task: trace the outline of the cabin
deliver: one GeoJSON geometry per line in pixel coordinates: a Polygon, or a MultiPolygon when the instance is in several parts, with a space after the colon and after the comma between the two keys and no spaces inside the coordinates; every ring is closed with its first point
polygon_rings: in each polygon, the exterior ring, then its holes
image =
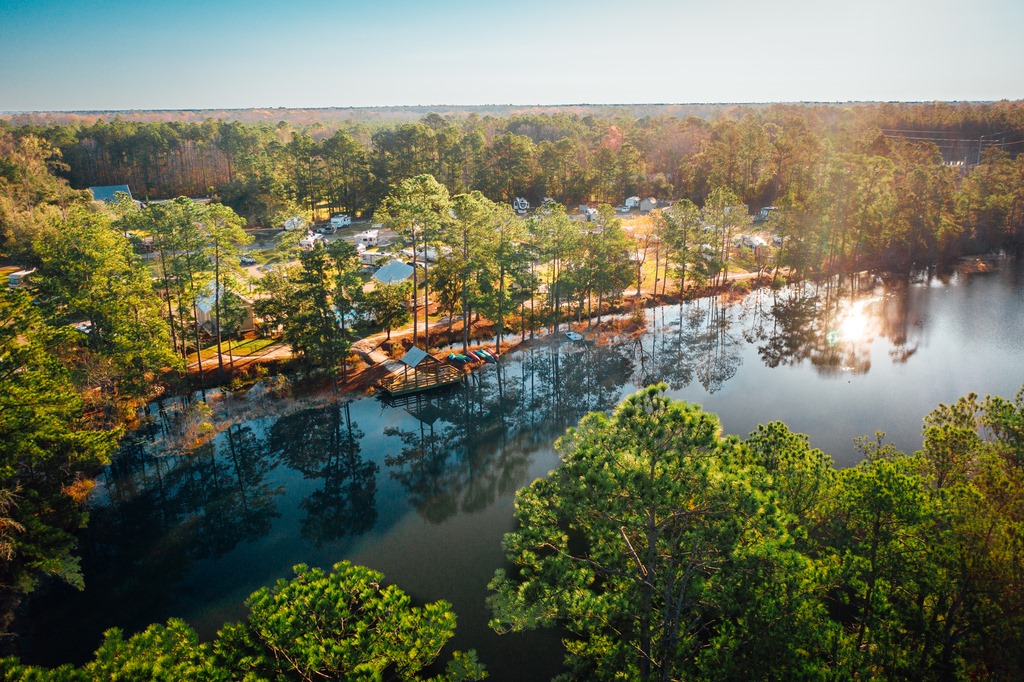
{"type": "MultiPolygon", "coordinates": [[[[216,335],[216,316],[214,290],[212,284],[207,287],[196,301],[196,310],[197,322],[200,327],[212,335],[216,335]]],[[[253,313],[253,301],[231,290],[226,290],[222,285],[221,290],[221,297],[232,296],[240,300],[244,311],[243,319],[237,332],[244,333],[255,331],[255,321],[253,313]]]]}
{"type": "Polygon", "coordinates": [[[762,223],[768,221],[771,217],[772,212],[779,209],[775,206],[768,206],[760,209],[759,214],[754,217],[753,222],[756,223],[762,223]]]}

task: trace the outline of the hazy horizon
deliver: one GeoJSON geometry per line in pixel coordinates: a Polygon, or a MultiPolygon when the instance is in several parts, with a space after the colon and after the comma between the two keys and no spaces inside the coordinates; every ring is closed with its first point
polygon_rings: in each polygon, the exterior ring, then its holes
{"type": "Polygon", "coordinates": [[[460,104],[441,103],[419,104],[402,104],[378,106],[336,106],[329,105],[312,107],[264,106],[242,107],[196,107],[112,109],[65,109],[0,111],[0,115],[57,114],[84,114],[188,112],[219,111],[272,111],[276,110],[291,111],[367,110],[462,109],[510,108],[514,109],[545,108],[633,108],[656,107],[707,107],[796,105],[817,106],[892,104],[924,104],[936,102],[947,104],[988,104],[1001,101],[1018,102],[1024,99],[1003,98],[998,100],[887,100],[801,101],[657,102],[637,102],[633,103],[611,102],[509,103],[482,103],[460,104]]]}

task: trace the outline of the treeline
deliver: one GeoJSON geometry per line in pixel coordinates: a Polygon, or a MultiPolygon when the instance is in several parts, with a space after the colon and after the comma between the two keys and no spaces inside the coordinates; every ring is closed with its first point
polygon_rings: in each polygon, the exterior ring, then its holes
{"type": "Polygon", "coordinates": [[[430,173],[453,195],[477,190],[490,200],[506,203],[521,195],[536,205],[547,196],[566,206],[606,203],[615,206],[631,195],[690,200],[701,207],[713,189],[727,189],[753,210],[766,205],[782,206],[828,245],[828,266],[834,269],[852,258],[894,264],[942,256],[972,248],[990,248],[1020,238],[1024,211],[1019,153],[1024,146],[1024,106],[1015,102],[984,104],[780,105],[754,108],[732,107],[716,119],[579,115],[562,113],[494,117],[425,115],[419,122],[372,128],[358,123],[342,127],[247,124],[209,119],[201,123],[140,123],[117,118],[88,125],[9,128],[17,137],[38,137],[60,152],[64,165],[60,170],[74,187],[129,183],[138,199],[214,195],[253,225],[276,226],[289,212],[322,218],[335,210],[370,215],[401,180],[430,173]]]}

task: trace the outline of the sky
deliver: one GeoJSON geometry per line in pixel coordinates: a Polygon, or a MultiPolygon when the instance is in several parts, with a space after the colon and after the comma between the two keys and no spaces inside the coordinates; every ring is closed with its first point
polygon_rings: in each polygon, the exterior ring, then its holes
{"type": "Polygon", "coordinates": [[[0,0],[0,112],[49,111],[482,105],[884,101],[1024,100],[1024,0],[565,0],[365,0],[293,0],[284,3],[265,0],[0,0]]]}

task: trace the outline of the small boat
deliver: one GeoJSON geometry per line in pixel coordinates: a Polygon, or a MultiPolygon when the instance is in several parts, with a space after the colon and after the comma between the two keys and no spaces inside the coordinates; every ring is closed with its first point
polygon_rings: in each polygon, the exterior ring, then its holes
{"type": "Polygon", "coordinates": [[[462,365],[468,362],[469,358],[460,354],[450,353],[448,357],[449,361],[455,363],[462,365]]]}
{"type": "Polygon", "coordinates": [[[474,351],[477,355],[483,358],[486,362],[496,363],[497,361],[494,355],[487,351],[483,349],[479,349],[474,351]]]}
{"type": "Polygon", "coordinates": [[[482,361],[482,358],[477,355],[472,351],[467,350],[465,354],[466,355],[472,360],[475,361],[482,361]]]}
{"type": "Polygon", "coordinates": [[[565,336],[571,341],[575,342],[579,342],[584,339],[583,335],[573,331],[566,331],[565,336]]]}

